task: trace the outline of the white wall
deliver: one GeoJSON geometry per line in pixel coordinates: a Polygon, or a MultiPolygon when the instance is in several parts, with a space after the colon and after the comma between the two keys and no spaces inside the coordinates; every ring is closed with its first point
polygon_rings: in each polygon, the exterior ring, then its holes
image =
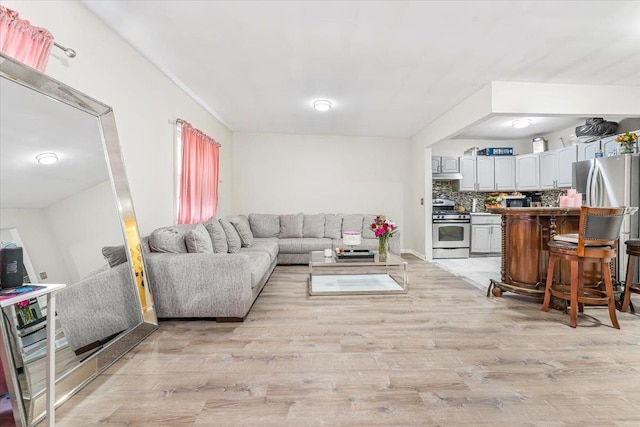
{"type": "Polygon", "coordinates": [[[45,209],[46,217],[56,241],[61,249],[61,254],[73,284],[107,263],[102,254],[102,247],[107,246],[118,246],[123,244],[123,233],[110,182],[106,181],[73,196],[55,203],[45,209]]]}
{"type": "Polygon", "coordinates": [[[232,186],[232,163],[233,144],[230,131],[172,82],[159,70],[106,26],[81,3],[73,1],[25,1],[6,0],[3,5],[19,12],[21,18],[51,31],[58,43],[77,50],[77,58],[70,59],[54,47],[45,73],[111,106],[114,110],[126,169],[141,234],[147,234],[157,227],[172,224],[174,217],[173,172],[174,168],[173,153],[174,126],[168,121],[183,118],[221,143],[220,197],[219,212],[224,215],[233,211],[232,186]]]}
{"type": "Polygon", "coordinates": [[[238,213],[271,213],[286,214],[302,212],[307,213],[359,213],[384,214],[400,226],[400,233],[404,239],[405,201],[408,195],[409,177],[407,169],[410,140],[402,138],[386,138],[234,133],[234,205],[238,213]]]}
{"type": "Polygon", "coordinates": [[[32,263],[34,270],[38,276],[32,281],[40,283],[72,283],[62,256],[61,248],[53,233],[45,213],[44,209],[0,209],[0,228],[16,228],[32,263]],[[49,277],[45,280],[41,280],[39,276],[40,272],[46,272],[49,277]]]}

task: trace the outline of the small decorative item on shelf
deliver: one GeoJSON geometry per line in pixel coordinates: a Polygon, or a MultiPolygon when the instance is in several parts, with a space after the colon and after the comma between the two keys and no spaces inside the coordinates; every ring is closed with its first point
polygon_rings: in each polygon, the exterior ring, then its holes
{"type": "Polygon", "coordinates": [[[633,153],[633,147],[637,140],[638,140],[638,136],[634,133],[627,132],[620,135],[616,138],[616,142],[620,144],[620,153],[622,154],[633,153]]]}
{"type": "Polygon", "coordinates": [[[397,228],[394,223],[390,222],[384,215],[378,215],[370,226],[379,241],[379,260],[383,262],[387,260],[387,249],[388,239],[392,237],[397,230],[397,228]]]}
{"type": "Polygon", "coordinates": [[[18,320],[19,326],[25,326],[36,319],[33,314],[30,307],[30,300],[27,299],[17,303],[14,306],[18,320]]]}

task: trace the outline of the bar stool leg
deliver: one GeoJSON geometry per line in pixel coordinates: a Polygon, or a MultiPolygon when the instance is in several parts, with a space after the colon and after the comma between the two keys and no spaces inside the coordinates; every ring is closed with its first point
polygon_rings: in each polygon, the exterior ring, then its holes
{"type": "Polygon", "coordinates": [[[551,295],[550,290],[552,285],[553,279],[554,270],[556,259],[554,256],[550,256],[548,262],[549,262],[548,267],[546,282],[545,290],[545,294],[542,307],[541,308],[542,311],[548,311],[549,303],[550,305],[551,295]]]}
{"type": "MultiPolygon", "coordinates": [[[[578,263],[578,296],[584,296],[584,263],[580,262],[581,263],[578,263]]],[[[585,312],[584,311],[584,303],[580,302],[578,302],[578,311],[581,313],[585,312]]]]}
{"type": "Polygon", "coordinates": [[[624,297],[622,305],[620,311],[626,313],[629,307],[630,302],[631,288],[633,285],[633,279],[635,264],[635,257],[629,255],[628,258],[627,269],[625,283],[624,297]]]}
{"type": "Polygon", "coordinates": [[[613,292],[613,286],[611,277],[611,273],[610,264],[607,262],[602,263],[604,278],[606,294],[608,298],[608,306],[610,318],[613,325],[615,329],[620,329],[617,319],[616,314],[615,304],[615,300],[613,292]]]}
{"type": "Polygon", "coordinates": [[[578,284],[579,280],[578,271],[578,262],[572,260],[570,264],[571,277],[570,290],[570,327],[575,328],[577,327],[578,296],[578,284]]]}

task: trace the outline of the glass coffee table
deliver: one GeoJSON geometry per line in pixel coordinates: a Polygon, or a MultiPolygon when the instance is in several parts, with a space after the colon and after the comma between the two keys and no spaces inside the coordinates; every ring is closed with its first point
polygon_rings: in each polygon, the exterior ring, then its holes
{"type": "Polygon", "coordinates": [[[309,295],[353,295],[382,294],[397,294],[406,293],[408,289],[408,275],[407,262],[399,256],[388,253],[386,261],[380,261],[377,252],[372,260],[343,261],[337,262],[335,251],[331,257],[325,257],[324,251],[312,251],[310,255],[308,285],[309,295]]]}

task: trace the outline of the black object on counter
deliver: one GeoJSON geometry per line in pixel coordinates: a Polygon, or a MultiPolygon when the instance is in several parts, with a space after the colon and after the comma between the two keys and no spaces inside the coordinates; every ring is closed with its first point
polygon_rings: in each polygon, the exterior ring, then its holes
{"type": "Polygon", "coordinates": [[[12,288],[22,286],[24,277],[23,254],[23,249],[20,247],[14,247],[12,248],[4,248],[0,249],[0,286],[3,288],[12,288]]]}

